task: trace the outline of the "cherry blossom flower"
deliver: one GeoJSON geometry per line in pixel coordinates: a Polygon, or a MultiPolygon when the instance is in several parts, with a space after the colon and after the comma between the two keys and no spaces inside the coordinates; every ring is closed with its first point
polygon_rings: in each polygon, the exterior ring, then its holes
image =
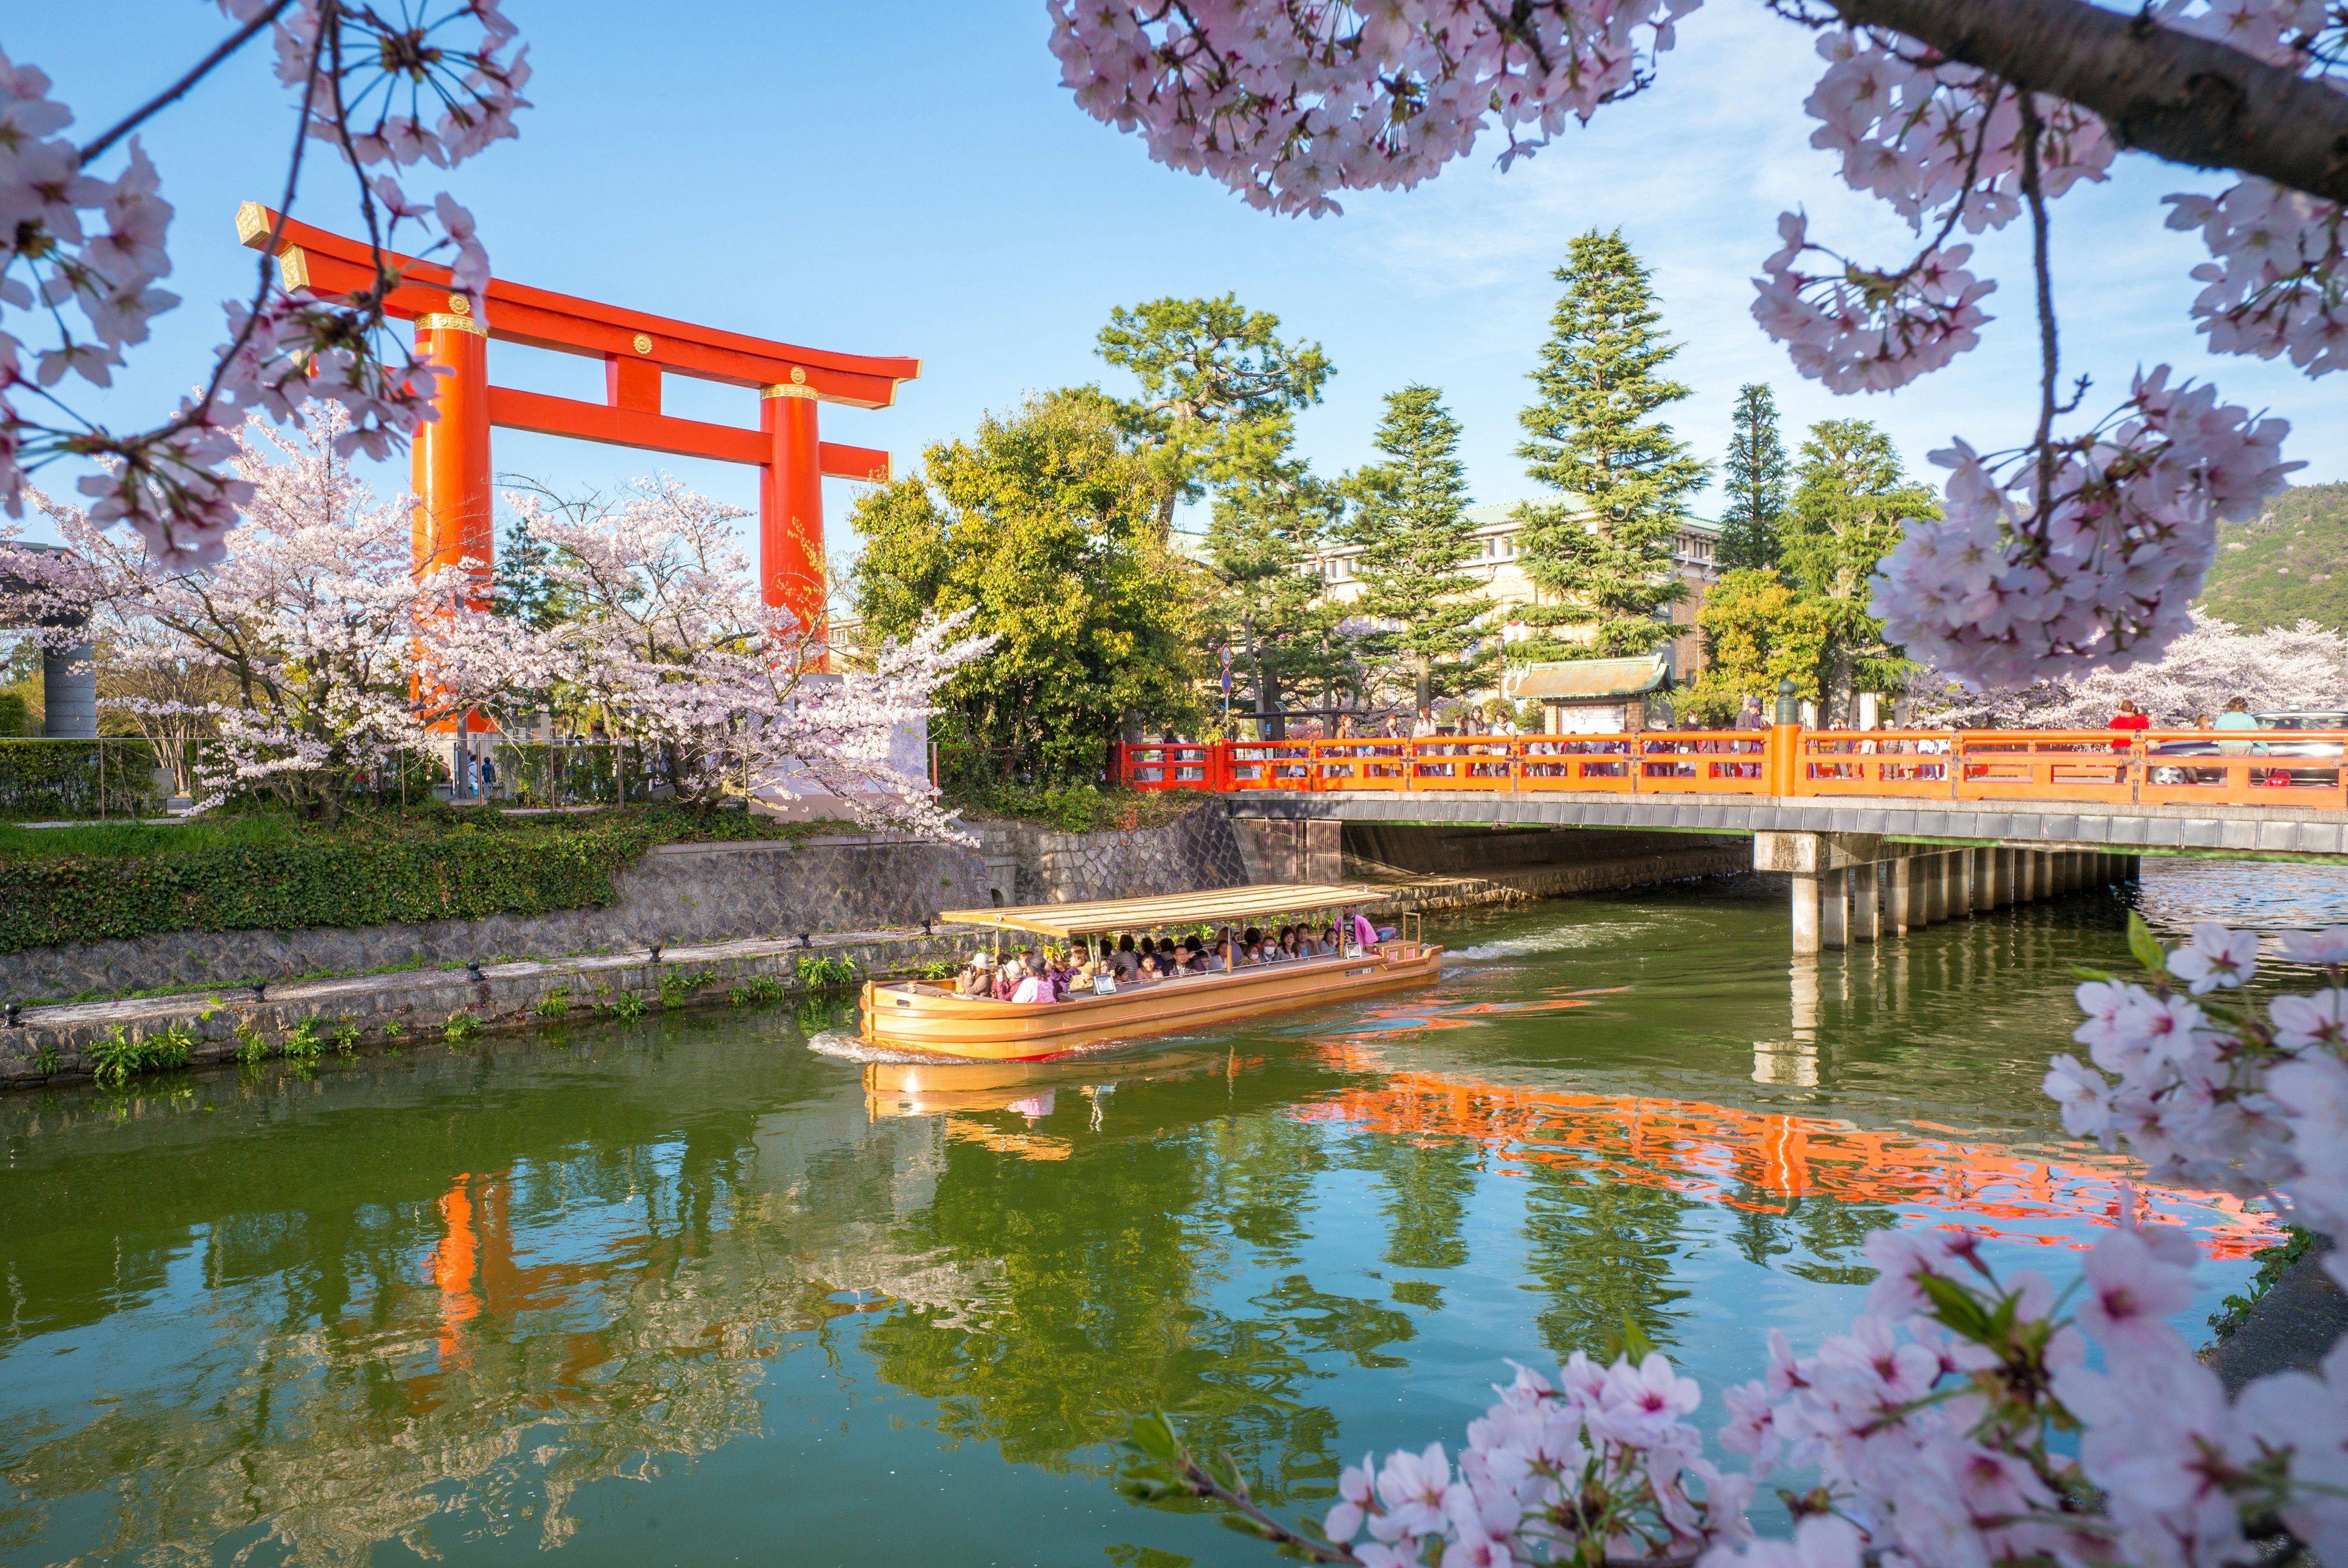
{"type": "Polygon", "coordinates": [[[2252,977],[2256,968],[2260,939],[2254,932],[2232,932],[2218,922],[2196,922],[2190,944],[2173,950],[2168,957],[2169,972],[2187,981],[2193,995],[2201,995],[2220,987],[2238,988],[2252,977]]]}
{"type": "Polygon", "coordinates": [[[2348,967],[2348,926],[2334,926],[2314,932],[2294,931],[2282,934],[2277,943],[2279,956],[2287,961],[2329,967],[2348,967]]]}

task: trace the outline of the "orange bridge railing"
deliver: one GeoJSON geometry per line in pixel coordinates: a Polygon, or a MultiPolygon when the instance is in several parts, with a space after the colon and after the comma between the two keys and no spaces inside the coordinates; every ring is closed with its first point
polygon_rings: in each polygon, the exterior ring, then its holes
{"type": "Polygon", "coordinates": [[[2107,804],[2280,805],[2348,810],[2342,760],[2348,732],[2058,731],[1815,730],[1779,726],[1756,731],[1675,731],[1586,734],[1142,743],[1117,746],[1117,779],[1136,790],[1159,791],[1520,794],[1555,793],[1734,794],[1788,798],[1847,795],[1959,801],[2047,801],[2107,804]]]}

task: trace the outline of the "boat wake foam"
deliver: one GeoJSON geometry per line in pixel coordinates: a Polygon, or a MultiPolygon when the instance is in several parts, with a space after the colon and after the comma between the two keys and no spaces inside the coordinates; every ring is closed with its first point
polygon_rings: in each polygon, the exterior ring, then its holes
{"type": "Polygon", "coordinates": [[[1602,922],[1559,927],[1517,938],[1501,939],[1447,950],[1445,958],[1471,961],[1509,958],[1540,953],[1612,945],[1654,928],[1651,922],[1602,922]]]}

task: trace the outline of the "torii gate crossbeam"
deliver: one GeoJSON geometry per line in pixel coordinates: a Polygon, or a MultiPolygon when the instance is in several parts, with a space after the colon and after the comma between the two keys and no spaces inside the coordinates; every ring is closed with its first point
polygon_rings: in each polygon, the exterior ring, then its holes
{"type": "MultiPolygon", "coordinates": [[[[416,357],[443,367],[433,397],[440,417],[417,428],[412,444],[416,567],[419,572],[472,559],[486,565],[495,559],[489,430],[500,426],[759,466],[758,569],[762,597],[820,637],[827,601],[820,478],[830,477],[886,483],[891,464],[886,452],[820,441],[816,409],[822,401],[870,409],[893,405],[898,384],[921,374],[918,358],[849,354],[749,337],[498,280],[487,285],[488,322],[475,318],[445,267],[387,252],[384,260],[403,276],[385,303],[388,315],[416,323],[416,357]],[[486,347],[492,339],[603,360],[606,400],[597,404],[489,384],[486,347]],[[761,419],[756,430],[680,418],[662,413],[662,377],[672,374],[759,390],[761,419]]],[[[237,212],[240,242],[259,250],[277,232],[276,254],[284,287],[328,297],[373,287],[376,264],[369,246],[246,203],[237,212]]]]}

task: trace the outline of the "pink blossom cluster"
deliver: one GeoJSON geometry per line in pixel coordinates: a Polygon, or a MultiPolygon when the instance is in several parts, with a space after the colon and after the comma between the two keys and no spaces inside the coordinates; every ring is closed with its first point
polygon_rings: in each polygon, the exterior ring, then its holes
{"type": "MultiPolygon", "coordinates": [[[[90,523],[135,529],[159,565],[171,569],[215,565],[250,490],[232,472],[246,412],[290,421],[306,400],[340,402],[353,416],[339,433],[345,450],[384,456],[429,415],[429,372],[389,339],[379,295],[345,300],[288,294],[271,278],[251,300],[225,303],[229,334],[207,384],[157,428],[121,435],[74,415],[58,386],[70,375],[104,387],[128,348],[146,340],[150,318],[180,302],[154,283],[170,271],[167,236],[173,211],[136,136],[108,133],[86,151],[61,132],[74,118],[40,70],[0,57],[0,507],[21,517],[27,472],[58,456],[94,460],[100,471],[78,478],[90,523]],[[84,167],[119,140],[126,166],[110,179],[84,167]],[[32,350],[12,312],[36,319],[45,344],[32,350]]],[[[529,67],[497,0],[469,0],[427,22],[366,5],[295,0],[271,17],[279,77],[306,104],[305,135],[328,143],[356,169],[427,161],[447,168],[513,131],[529,67]],[[476,29],[454,41],[442,29],[476,29]]],[[[359,180],[368,230],[386,251],[403,244],[423,255],[447,251],[458,286],[479,298],[489,269],[469,214],[447,196],[412,202],[387,173],[359,180]]],[[[247,24],[270,16],[268,0],[219,0],[222,12],[247,24]]]]}
{"type": "MultiPolygon", "coordinates": [[[[1819,123],[1811,143],[1840,155],[1845,183],[1879,197],[1918,230],[1932,225],[1935,236],[1914,258],[1895,271],[1858,267],[1810,241],[1801,214],[1780,216],[1781,249],[1765,261],[1753,312],[1766,332],[1787,344],[1796,367],[1838,393],[1892,390],[1974,346],[1986,317],[1977,302],[1996,286],[1963,270],[1972,248],[1945,242],[1957,225],[1974,234],[2002,227],[2019,214],[2029,134],[2017,90],[1977,70],[1927,56],[1903,39],[1869,30],[1845,29],[1822,35],[1818,46],[1828,67],[1804,107],[1819,123]],[[1812,254],[1830,264],[1801,265],[1812,254]]],[[[2116,149],[2098,120],[2063,100],[2037,95],[2030,101],[2040,121],[2036,149],[2040,191],[2051,200],[2082,179],[2102,180],[2116,149]]]]}
{"type": "Polygon", "coordinates": [[[2192,276],[2206,284],[2190,307],[2212,352],[2272,358],[2281,354],[2312,376],[2348,365],[2348,249],[2343,247],[2342,206],[2252,177],[2213,197],[2191,194],[2169,195],[2169,228],[2200,230],[2214,260],[2194,267],[2192,276]]]}
{"type": "Polygon", "coordinates": [[[1701,1402],[1697,1384],[1676,1374],[1667,1358],[1653,1351],[1635,1362],[1627,1355],[1602,1368],[1578,1352],[1552,1381],[1523,1367],[1482,1419],[1472,1423],[1455,1473],[1439,1443],[1417,1454],[1397,1450],[1379,1468],[1366,1459],[1340,1476],[1339,1501],[1323,1522],[1328,1540],[1348,1545],[1367,1527],[1356,1557],[1371,1568],[1399,1568],[1439,1558],[1485,1567],[1535,1560],[1545,1550],[1562,1559],[1587,1546],[1600,1554],[1632,1558],[1683,1556],[1712,1540],[1741,1538],[1751,1486],[1746,1477],[1722,1474],[1703,1458],[1704,1438],[1683,1419],[1701,1402]],[[1690,1480],[1704,1483],[1703,1498],[1690,1495],[1690,1480]]]}
{"type": "Polygon", "coordinates": [[[1872,273],[1843,263],[1813,272],[1797,270],[1806,255],[1827,253],[1807,240],[1806,217],[1791,212],[1780,217],[1781,249],[1765,261],[1753,313],[1766,332],[1787,345],[1795,367],[1839,394],[1890,390],[1943,364],[1978,343],[1978,329],[1990,319],[1977,302],[1996,286],[1963,270],[1972,249],[1968,245],[1933,246],[1898,274],[1872,273]]]}
{"type": "Polygon", "coordinates": [[[1902,542],[1879,564],[1873,583],[1872,612],[1885,620],[1888,638],[1971,687],[2025,686],[2099,664],[2119,669],[2157,656],[2190,624],[2189,608],[2214,553],[2217,519],[2250,518],[2297,466],[2279,459],[2287,423],[2219,403],[2213,386],[2168,383],[2168,367],[2137,375],[2129,402],[2101,428],[2056,446],[2046,471],[2028,450],[1997,465],[1961,442],[1931,457],[1951,469],[1941,518],[1908,519],[1902,542]]]}
{"type": "Polygon", "coordinates": [[[2149,984],[2102,979],[2081,986],[2078,1001],[2089,1017],[2074,1036],[2088,1050],[2085,1063],[2068,1054],[2055,1058],[2044,1085],[2062,1108],[2065,1129],[2115,1147],[2123,1141],[2146,1162],[2150,1175],[2272,1201],[2297,1223],[2334,1234],[2348,1230],[2348,989],[2341,989],[2348,957],[2348,927],[2287,935],[2277,945],[2281,958],[2322,967],[2331,983],[2311,995],[2280,995],[2260,1013],[2218,1007],[2212,994],[2239,988],[2256,973],[2261,946],[2256,935],[2206,922],[2195,927],[2191,941],[2168,955],[2164,972],[2149,984]]]}
{"type": "Polygon", "coordinates": [[[1571,118],[1585,119],[1601,104],[1638,90],[1649,78],[1654,56],[1673,46],[1674,23],[1699,0],[1542,0],[1499,10],[1464,0],[1307,0],[1296,5],[1255,0],[1175,0],[1170,5],[1122,0],[1048,0],[1054,21],[1051,46],[1080,106],[1101,119],[1143,135],[1155,159],[1223,181],[1258,208],[1316,215],[1341,210],[1330,192],[1349,189],[1409,189],[1468,150],[1493,120],[1509,135],[1509,158],[1529,152],[1571,118]]]}

